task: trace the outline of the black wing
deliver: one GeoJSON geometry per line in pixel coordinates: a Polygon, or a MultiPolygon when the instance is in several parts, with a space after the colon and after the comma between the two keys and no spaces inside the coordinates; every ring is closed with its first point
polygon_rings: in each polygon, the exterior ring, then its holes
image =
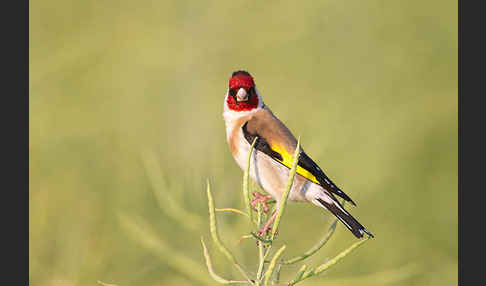
{"type": "Polygon", "coordinates": [[[298,165],[310,172],[313,176],[314,175],[322,187],[347,201],[356,206],[356,205],[352,199],[333,183],[318,166],[304,151],[301,151],[299,159],[298,165]]]}
{"type": "Polygon", "coordinates": [[[242,127],[243,133],[245,138],[250,145],[253,143],[255,137],[258,137],[254,147],[257,150],[264,153],[274,159],[281,161],[283,160],[283,158],[281,154],[273,150],[265,139],[258,134],[252,134],[248,132],[247,127],[248,122],[246,122],[242,127]]]}

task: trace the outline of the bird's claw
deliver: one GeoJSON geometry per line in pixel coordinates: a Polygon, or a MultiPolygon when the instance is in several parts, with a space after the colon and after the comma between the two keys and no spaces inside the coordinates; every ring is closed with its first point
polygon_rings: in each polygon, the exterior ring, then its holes
{"type": "Polygon", "coordinates": [[[269,234],[272,228],[270,227],[269,227],[266,229],[262,228],[261,230],[257,232],[258,236],[262,237],[263,239],[265,235],[269,234]]]}
{"type": "Polygon", "coordinates": [[[269,212],[269,208],[267,202],[267,200],[273,199],[272,196],[268,195],[264,195],[256,191],[252,193],[254,197],[251,202],[251,205],[254,210],[258,210],[256,208],[256,204],[258,203],[262,203],[264,212],[267,213],[269,212]]]}
{"type": "MultiPolygon", "coordinates": [[[[257,232],[258,236],[259,236],[263,238],[265,234],[266,235],[270,234],[270,233],[272,229],[273,228],[269,227],[266,229],[262,228],[259,232],[258,230],[258,234],[257,232]]],[[[275,233],[275,235],[278,235],[278,229],[275,233]]]]}

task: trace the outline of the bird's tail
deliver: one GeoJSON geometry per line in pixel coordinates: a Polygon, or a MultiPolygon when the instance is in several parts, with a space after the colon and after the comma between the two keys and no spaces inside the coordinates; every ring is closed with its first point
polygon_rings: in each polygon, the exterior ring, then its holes
{"type": "Polygon", "coordinates": [[[328,201],[321,198],[316,198],[316,201],[323,207],[328,210],[338,218],[357,238],[363,237],[364,233],[368,234],[371,237],[375,237],[365,228],[350,214],[341,206],[337,200],[332,200],[332,202],[328,202],[328,201]]]}

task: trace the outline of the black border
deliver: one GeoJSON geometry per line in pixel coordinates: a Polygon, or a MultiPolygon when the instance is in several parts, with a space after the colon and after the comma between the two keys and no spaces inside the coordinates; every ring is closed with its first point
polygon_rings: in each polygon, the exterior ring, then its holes
{"type": "Polygon", "coordinates": [[[486,92],[483,84],[485,76],[484,70],[486,64],[485,57],[486,47],[484,37],[485,18],[484,11],[476,1],[464,1],[458,0],[458,7],[458,236],[458,279],[459,285],[481,285],[485,283],[483,278],[484,268],[484,259],[482,253],[484,241],[484,210],[486,201],[482,197],[484,190],[485,165],[484,151],[486,144],[484,133],[486,129],[486,105],[481,102],[486,97],[486,92]]]}
{"type": "Polygon", "coordinates": [[[0,215],[2,219],[2,238],[4,270],[2,279],[5,284],[29,285],[29,192],[29,48],[29,1],[9,1],[2,4],[0,25],[2,32],[2,74],[1,88],[2,100],[2,112],[0,112],[2,152],[1,162],[3,167],[2,177],[2,205],[0,215]]]}

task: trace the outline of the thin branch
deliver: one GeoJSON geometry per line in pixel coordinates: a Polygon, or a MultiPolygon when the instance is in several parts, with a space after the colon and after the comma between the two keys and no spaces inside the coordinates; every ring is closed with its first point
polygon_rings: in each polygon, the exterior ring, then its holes
{"type": "Polygon", "coordinates": [[[247,162],[247,167],[244,173],[243,184],[243,194],[248,214],[248,218],[249,217],[251,222],[253,222],[253,214],[251,204],[249,188],[249,175],[250,169],[251,157],[254,147],[255,144],[258,138],[259,137],[255,137],[250,147],[247,162]]]}
{"type": "Polygon", "coordinates": [[[370,237],[368,237],[368,238],[360,240],[352,245],[329,261],[323,264],[316,268],[315,273],[317,275],[326,270],[335,264],[355,249],[370,239],[370,237]]]}
{"type": "Polygon", "coordinates": [[[278,260],[281,255],[285,249],[286,247],[284,244],[275,254],[271,261],[265,274],[264,286],[268,286],[270,284],[268,284],[273,273],[278,260]]]}
{"type": "Polygon", "coordinates": [[[319,242],[307,251],[300,255],[290,259],[281,262],[281,264],[286,265],[295,263],[303,260],[311,256],[321,249],[328,241],[333,234],[336,228],[337,224],[337,220],[336,218],[329,228],[328,232],[325,235],[319,242]]]}
{"type": "Polygon", "coordinates": [[[215,211],[214,205],[214,201],[211,193],[209,181],[207,183],[207,193],[209,210],[210,222],[210,232],[213,239],[217,247],[238,270],[247,280],[252,286],[253,284],[248,275],[242,268],[236,259],[230,251],[224,246],[219,237],[217,229],[215,211]]]}
{"type": "MultiPolygon", "coordinates": [[[[264,254],[263,243],[258,243],[257,241],[258,246],[259,256],[259,264],[257,274],[257,281],[261,280],[264,268],[264,254]]],[[[258,215],[257,220],[257,227],[261,227],[260,226],[262,219],[262,205],[259,203],[257,206],[258,215]]],[[[261,238],[257,235],[256,235],[252,232],[253,237],[258,238],[256,239],[261,238]]],[[[259,281],[258,284],[260,283],[259,281]]]]}
{"type": "Polygon", "coordinates": [[[279,284],[280,280],[280,276],[281,268],[282,265],[279,263],[277,266],[277,268],[275,272],[276,272],[276,277],[274,283],[275,284],[279,284]]]}
{"type": "Polygon", "coordinates": [[[348,248],[337,255],[332,259],[329,261],[317,267],[317,268],[306,271],[301,277],[300,279],[296,279],[293,281],[289,283],[289,286],[295,285],[295,284],[313,276],[319,275],[319,274],[328,269],[346,256],[355,249],[370,239],[370,237],[366,238],[368,239],[364,239],[360,240],[349,247],[348,248]]]}
{"type": "Polygon", "coordinates": [[[295,284],[299,282],[300,280],[301,282],[302,277],[305,272],[307,268],[307,266],[306,265],[302,265],[302,266],[297,273],[296,278],[288,284],[290,286],[295,284]]]}
{"type": "Polygon", "coordinates": [[[261,242],[266,243],[270,243],[273,241],[271,240],[265,239],[260,236],[257,234],[253,232],[251,232],[251,235],[256,239],[261,242]]]}
{"type": "Polygon", "coordinates": [[[231,212],[242,215],[248,217],[248,214],[245,213],[240,210],[232,208],[215,208],[215,211],[218,212],[231,212]]]}
{"type": "Polygon", "coordinates": [[[300,156],[300,137],[299,137],[296,148],[294,154],[291,168],[289,172],[289,175],[287,184],[286,189],[282,197],[279,205],[277,210],[278,212],[272,230],[271,239],[273,242],[276,233],[287,202],[288,197],[293,184],[297,168],[299,156],[300,156]]]}
{"type": "Polygon", "coordinates": [[[248,284],[248,282],[246,281],[228,280],[221,277],[215,273],[212,264],[210,256],[206,246],[204,242],[203,237],[201,237],[201,243],[203,248],[203,252],[208,270],[212,278],[219,283],[224,284],[248,284]]]}

